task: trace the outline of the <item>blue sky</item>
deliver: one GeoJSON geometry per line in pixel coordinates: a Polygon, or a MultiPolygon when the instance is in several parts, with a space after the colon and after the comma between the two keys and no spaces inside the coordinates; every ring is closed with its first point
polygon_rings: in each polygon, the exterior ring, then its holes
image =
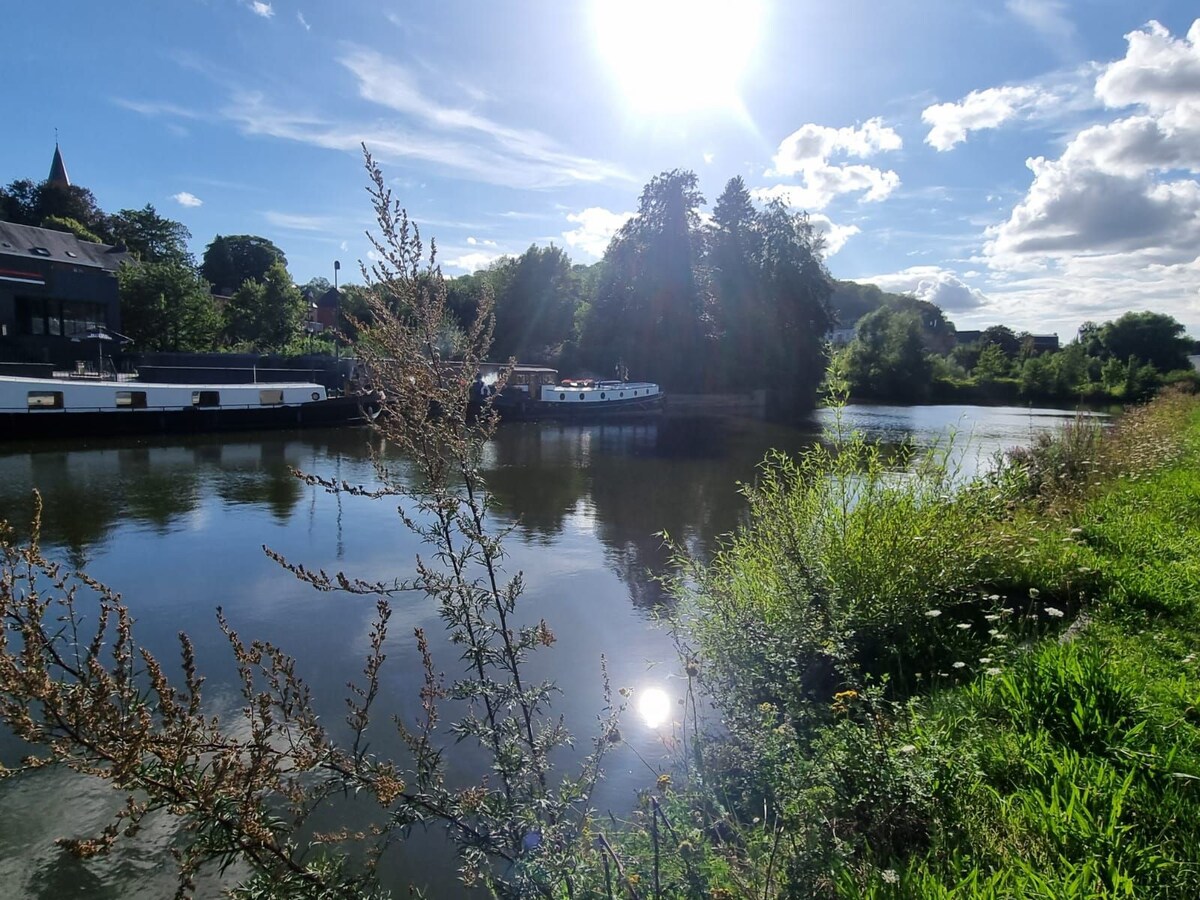
{"type": "Polygon", "coordinates": [[[6,51],[0,62],[10,112],[0,150],[0,182],[47,174],[57,126],[71,179],[92,189],[105,210],[151,204],[190,227],[197,254],[218,232],[263,234],[284,248],[297,281],[331,273],[334,258],[353,276],[370,249],[362,233],[371,223],[358,144],[371,146],[424,235],[435,237],[448,275],[480,268],[499,255],[554,241],[579,262],[594,262],[653,174],[675,167],[695,169],[710,204],[735,174],[762,198],[781,196],[826,231],[832,274],[918,294],[941,304],[961,329],[995,323],[1071,337],[1080,322],[1144,308],[1172,313],[1200,336],[1200,25],[1192,3],[1035,0],[965,3],[960,0],[737,0],[582,0],[578,2],[195,0],[133,0],[107,5],[47,1],[5,9],[6,51]]]}

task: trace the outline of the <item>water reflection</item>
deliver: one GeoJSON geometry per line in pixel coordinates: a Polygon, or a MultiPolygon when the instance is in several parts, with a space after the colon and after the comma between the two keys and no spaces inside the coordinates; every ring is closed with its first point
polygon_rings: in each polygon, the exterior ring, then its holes
{"type": "Polygon", "coordinates": [[[651,729],[657,729],[670,721],[673,708],[671,697],[663,688],[655,686],[645,686],[636,692],[635,701],[636,710],[644,725],[651,729]]]}
{"type": "MultiPolygon", "coordinates": [[[[412,480],[407,461],[358,429],[101,442],[85,448],[63,445],[0,445],[0,516],[23,528],[32,514],[32,489],[44,497],[43,545],[121,591],[138,619],[139,642],[166,661],[176,659],[178,630],[190,633],[216,699],[234,682],[235,670],[213,622],[213,607],[220,602],[237,631],[281,646],[292,655],[311,686],[317,708],[338,723],[346,684],[360,675],[372,604],[317,594],[279,569],[259,549],[264,544],[305,565],[374,580],[405,577],[426,547],[398,526],[394,504],[331,496],[292,477],[292,467],[352,483],[375,483],[372,449],[379,451],[397,479],[412,480]]],[[[794,430],[741,419],[670,418],[639,424],[504,425],[485,449],[483,464],[499,521],[515,526],[504,566],[527,577],[520,615],[549,622],[559,641],[531,661],[531,677],[557,680],[568,724],[585,745],[604,701],[599,658],[604,654],[613,686],[636,686],[632,711],[645,727],[622,730],[640,758],[663,760],[660,730],[671,722],[676,702],[667,687],[676,664],[671,638],[652,625],[646,609],[664,600],[655,576],[668,562],[659,531],[703,555],[740,522],[745,508],[735,483],[751,481],[768,447],[793,454],[816,439],[827,413],[794,430]],[[660,682],[645,684],[651,666],[660,682]]],[[[142,869],[162,862],[157,855],[126,857],[128,868],[80,867],[59,857],[52,838],[71,833],[77,790],[46,775],[0,784],[0,884],[43,885],[47,897],[70,881],[78,898],[164,894],[142,869]]],[[[1055,425],[1074,414],[952,408],[850,407],[847,420],[886,440],[927,446],[951,427],[974,432],[985,456],[998,446],[1026,442],[1035,430],[1055,425]]],[[[438,665],[451,674],[461,649],[441,641],[437,609],[427,598],[404,598],[394,610],[381,701],[409,723],[420,711],[421,663],[409,637],[416,626],[427,629],[438,665]]],[[[414,881],[435,896],[457,896],[452,856],[436,835],[424,843],[404,843],[387,860],[398,896],[414,881]]],[[[635,789],[644,786],[646,767],[615,755],[595,803],[623,812],[635,789]]],[[[464,778],[486,762],[463,745],[453,758],[464,778]]],[[[25,751],[0,733],[0,761],[12,765],[25,751]]],[[[382,735],[372,749],[386,756],[404,752],[398,741],[382,735]]]]}

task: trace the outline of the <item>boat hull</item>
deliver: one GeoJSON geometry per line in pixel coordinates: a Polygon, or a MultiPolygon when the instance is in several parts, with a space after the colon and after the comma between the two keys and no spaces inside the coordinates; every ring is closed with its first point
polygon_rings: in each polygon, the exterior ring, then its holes
{"type": "Polygon", "coordinates": [[[564,420],[575,421],[590,421],[603,419],[648,417],[660,414],[665,406],[665,394],[658,393],[651,396],[584,403],[554,402],[526,399],[509,399],[502,395],[495,400],[495,407],[502,421],[564,420]]]}
{"type": "Polygon", "coordinates": [[[167,409],[77,410],[40,410],[0,412],[0,441],[34,439],[73,439],[119,435],[197,433],[311,427],[332,427],[367,423],[375,409],[368,398],[354,396],[325,399],[296,405],[167,409]]]}

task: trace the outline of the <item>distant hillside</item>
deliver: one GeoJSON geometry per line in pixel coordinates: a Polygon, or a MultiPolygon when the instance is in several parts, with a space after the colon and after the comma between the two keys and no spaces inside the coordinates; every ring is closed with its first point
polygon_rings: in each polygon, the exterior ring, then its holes
{"type": "Polygon", "coordinates": [[[912,303],[912,299],[904,295],[884,291],[872,284],[861,284],[850,281],[835,280],[833,293],[830,301],[839,329],[852,328],[861,317],[885,305],[900,306],[907,306],[912,303]]]}
{"type": "Polygon", "coordinates": [[[835,281],[830,303],[835,317],[837,330],[854,328],[860,318],[884,306],[914,312],[920,317],[929,350],[940,353],[948,352],[954,345],[954,328],[938,305],[908,295],[887,292],[872,284],[861,284],[850,281],[835,281]]]}

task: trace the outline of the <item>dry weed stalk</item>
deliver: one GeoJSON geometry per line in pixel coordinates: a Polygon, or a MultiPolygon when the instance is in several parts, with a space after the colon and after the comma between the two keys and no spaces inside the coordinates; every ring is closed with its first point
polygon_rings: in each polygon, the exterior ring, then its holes
{"type": "Polygon", "coordinates": [[[371,237],[377,259],[364,273],[371,285],[371,323],[360,323],[359,357],[383,403],[374,429],[419,470],[416,480],[395,477],[381,452],[374,457],[380,485],[368,487],[301,474],[308,483],[348,495],[397,500],[402,522],[432,548],[416,561],[415,576],[383,584],[309,569],[266,551],[297,577],[322,591],[375,597],[376,611],[361,683],[349,687],[347,740],[335,740],[322,726],[293,660],[268,642],[244,642],[218,609],[218,622],[236,660],[243,702],[239,719],[227,723],[205,711],[191,642],[180,634],[183,688],[172,687],[159,661],[134,644],[131,614],[112,591],[81,574],[68,573],[42,555],[36,539],[22,547],[6,531],[0,580],[0,717],[22,738],[49,751],[45,759],[110,781],[130,797],[115,821],[96,839],[65,842],[81,857],[108,850],[120,833],[133,834],[146,814],[159,809],[182,818],[188,838],[181,854],[180,896],[191,894],[195,872],[205,863],[248,863],[253,875],[238,891],[246,896],[375,896],[375,867],[389,844],[415,825],[444,825],[461,852],[463,880],[484,883],[499,897],[570,895],[602,865],[592,844],[590,800],[618,714],[605,685],[606,707],[593,747],[574,777],[555,776],[550,755],[571,741],[562,719],[550,711],[553,683],[528,680],[523,668],[530,652],[555,640],[545,621],[521,625],[514,620],[523,579],[502,573],[504,530],[493,530],[479,463],[481,446],[497,425],[490,407],[469,416],[470,382],[489,345],[493,320],[490,297],[485,298],[458,361],[443,353],[447,295],[432,246],[427,260],[417,231],[389,191],[380,168],[366,155],[379,234],[371,237]],[[461,647],[464,673],[447,687],[436,673],[425,634],[415,635],[424,666],[421,721],[412,725],[396,721],[411,757],[401,765],[368,752],[393,599],[412,591],[435,599],[451,643],[461,647]],[[306,837],[305,821],[333,795],[371,798],[386,818],[366,834],[343,831],[306,837]],[[491,756],[491,777],[464,789],[445,782],[446,742],[475,739],[491,756]],[[85,617],[75,596],[82,586],[97,597],[98,621],[89,638],[80,634],[85,617]],[[365,865],[353,871],[341,845],[347,841],[368,841],[365,865]],[[438,706],[453,702],[454,722],[442,729],[438,706]]]}

